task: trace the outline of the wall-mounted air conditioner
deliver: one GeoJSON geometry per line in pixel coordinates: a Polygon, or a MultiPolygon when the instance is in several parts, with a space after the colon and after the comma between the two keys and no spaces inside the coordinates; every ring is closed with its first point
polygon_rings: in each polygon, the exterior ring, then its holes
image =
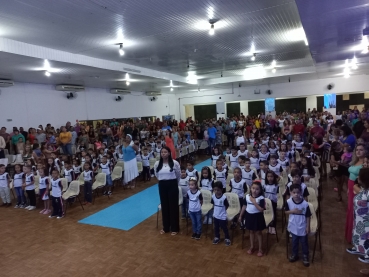
{"type": "Polygon", "coordinates": [[[84,86],[72,85],[58,85],[55,87],[57,91],[72,91],[74,92],[83,91],[85,90],[84,86]]]}
{"type": "Polygon", "coordinates": [[[147,91],[146,94],[148,96],[158,96],[162,95],[160,91],[147,91]]]}
{"type": "Polygon", "coordinates": [[[124,89],[110,89],[110,93],[113,94],[117,94],[126,95],[130,94],[130,90],[124,89]]]}
{"type": "Polygon", "coordinates": [[[0,87],[7,87],[14,86],[14,82],[11,80],[0,80],[0,87]]]}

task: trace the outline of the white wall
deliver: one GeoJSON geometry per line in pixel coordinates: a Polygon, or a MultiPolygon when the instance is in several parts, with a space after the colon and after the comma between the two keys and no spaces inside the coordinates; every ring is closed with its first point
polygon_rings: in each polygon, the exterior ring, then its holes
{"type": "Polygon", "coordinates": [[[310,107],[311,110],[315,108],[316,110],[317,108],[317,96],[313,95],[314,96],[310,96],[306,97],[306,109],[309,109],[310,107]]]}
{"type": "MultiPolygon", "coordinates": [[[[266,96],[265,91],[269,89],[273,92],[272,97],[279,98],[320,95],[327,93],[327,85],[333,83],[335,86],[335,94],[369,91],[369,77],[366,75],[359,75],[357,76],[353,76],[347,79],[339,77],[339,78],[322,79],[306,81],[286,83],[258,86],[257,89],[261,91],[261,94],[254,94],[254,89],[257,87],[244,87],[240,88],[240,98],[237,92],[233,93],[231,89],[226,89],[209,92],[176,94],[179,99],[179,105],[181,117],[184,117],[184,105],[189,104],[194,104],[194,105],[206,103],[223,101],[226,102],[250,100],[256,100],[265,99],[266,96]]],[[[312,107],[316,106],[316,100],[313,98],[309,98],[309,103],[307,103],[307,107],[312,107]]],[[[245,107],[247,104],[243,104],[245,107]]],[[[241,110],[245,113],[243,109],[241,110]]]]}
{"type": "Polygon", "coordinates": [[[87,88],[82,92],[78,92],[77,98],[72,100],[68,100],[64,92],[56,91],[54,86],[37,84],[20,83],[16,83],[15,86],[7,88],[1,88],[0,101],[0,127],[4,126],[9,129],[14,126],[27,128],[32,127],[36,127],[40,124],[45,125],[50,123],[57,128],[69,121],[73,123],[77,120],[85,120],[102,119],[152,116],[161,117],[168,114],[175,115],[175,119],[179,119],[178,106],[178,101],[176,95],[165,95],[159,96],[155,102],[151,102],[147,96],[124,95],[122,101],[116,102],[114,99],[116,95],[110,94],[108,90],[95,88],[87,88]],[[7,119],[13,120],[8,123],[7,119]]]}

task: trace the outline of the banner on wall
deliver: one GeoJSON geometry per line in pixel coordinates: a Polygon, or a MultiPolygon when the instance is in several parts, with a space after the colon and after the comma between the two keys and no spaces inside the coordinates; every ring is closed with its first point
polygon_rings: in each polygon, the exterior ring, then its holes
{"type": "Polygon", "coordinates": [[[325,94],[324,97],[324,109],[329,109],[336,108],[336,94],[325,94]]]}
{"type": "Polygon", "coordinates": [[[270,112],[275,112],[275,98],[266,98],[265,101],[265,114],[269,113],[270,112]]]}

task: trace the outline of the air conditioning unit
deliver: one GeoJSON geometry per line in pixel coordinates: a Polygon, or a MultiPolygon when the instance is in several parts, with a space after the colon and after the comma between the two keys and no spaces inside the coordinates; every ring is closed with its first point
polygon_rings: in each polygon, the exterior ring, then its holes
{"type": "Polygon", "coordinates": [[[130,94],[130,90],[124,89],[110,89],[110,93],[113,94],[119,94],[126,95],[130,94]]]}
{"type": "Polygon", "coordinates": [[[85,90],[84,86],[70,85],[57,85],[56,88],[56,90],[61,91],[72,91],[74,92],[83,91],[85,90]]]}
{"type": "Polygon", "coordinates": [[[11,80],[0,80],[0,87],[7,87],[14,86],[14,82],[11,80]]]}
{"type": "Polygon", "coordinates": [[[147,91],[146,94],[148,96],[158,96],[162,95],[160,91],[147,91]]]}

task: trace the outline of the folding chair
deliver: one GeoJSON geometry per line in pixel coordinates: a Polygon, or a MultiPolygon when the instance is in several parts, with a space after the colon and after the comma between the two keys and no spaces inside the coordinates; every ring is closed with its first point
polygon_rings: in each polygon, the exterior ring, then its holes
{"type": "Polygon", "coordinates": [[[115,166],[111,175],[112,180],[113,184],[113,188],[115,187],[115,183],[117,183],[114,181],[120,181],[122,178],[122,168],[118,166],[115,166]]]}
{"type": "Polygon", "coordinates": [[[142,162],[137,162],[138,173],[141,174],[143,170],[143,167],[142,162]]]}
{"type": "MultiPolygon", "coordinates": [[[[208,190],[203,189],[201,191],[203,199],[203,203],[201,207],[202,216],[206,217],[208,213],[213,209],[213,205],[211,203],[212,193],[208,190]]],[[[209,217],[208,215],[207,219],[206,230],[206,239],[208,234],[209,217]]]]}
{"type": "MultiPolygon", "coordinates": [[[[236,216],[240,213],[240,204],[238,195],[234,193],[228,193],[228,192],[224,194],[227,198],[228,204],[229,202],[229,206],[227,210],[227,218],[228,222],[232,222],[236,216]]],[[[231,241],[232,243],[234,236],[234,230],[237,228],[233,228],[232,230],[231,241]]]]}
{"type": "MultiPolygon", "coordinates": [[[[92,192],[96,192],[95,193],[93,201],[93,205],[94,204],[96,196],[97,194],[98,196],[98,190],[102,188],[106,185],[106,174],[104,173],[98,173],[95,178],[95,181],[92,186],[92,192]]],[[[110,198],[109,194],[108,197],[109,198],[110,198]]]]}
{"type": "MultiPolygon", "coordinates": [[[[279,189],[277,201],[277,210],[280,210],[282,214],[282,233],[283,233],[285,221],[286,221],[286,215],[284,209],[284,202],[283,193],[281,188],[279,185],[279,189]]],[[[275,216],[277,216],[276,214],[275,216]]]]}
{"type": "Polygon", "coordinates": [[[233,174],[228,174],[226,181],[226,192],[230,192],[231,188],[229,185],[231,179],[235,177],[234,176],[233,174]]]}
{"type": "Polygon", "coordinates": [[[14,199],[16,200],[18,198],[15,197],[14,190],[14,181],[12,178],[11,181],[9,185],[9,187],[14,199]]]}
{"type": "Polygon", "coordinates": [[[295,151],[295,162],[300,162],[300,153],[297,151],[295,151]]]}
{"type": "Polygon", "coordinates": [[[124,169],[124,162],[122,161],[118,161],[115,166],[117,166],[121,167],[123,173],[124,169]]]}
{"type": "MultiPolygon", "coordinates": [[[[274,219],[276,215],[274,213],[271,200],[267,198],[265,198],[265,204],[264,217],[267,229],[274,219]]],[[[266,256],[268,252],[269,238],[269,233],[267,230],[267,239],[266,252],[266,256]]],[[[277,242],[279,242],[277,231],[277,228],[275,228],[277,242]]]]}
{"type": "Polygon", "coordinates": [[[79,175],[78,180],[80,184],[80,186],[84,186],[84,177],[83,172],[79,175]]]}
{"type": "Polygon", "coordinates": [[[66,178],[60,178],[63,188],[62,191],[63,193],[67,191],[68,187],[68,182],[66,178]]]}
{"type": "MultiPolygon", "coordinates": [[[[71,182],[68,188],[62,196],[63,200],[65,200],[65,202],[68,203],[69,201],[66,200],[70,199],[77,198],[83,210],[84,210],[84,208],[82,204],[79,196],[80,190],[80,184],[78,180],[71,182]]],[[[67,206],[68,206],[66,203],[65,208],[64,213],[66,215],[67,206]]],[[[71,203],[68,204],[71,205],[71,203]]]]}
{"type": "Polygon", "coordinates": [[[150,158],[149,163],[150,166],[150,170],[154,168],[154,167],[156,160],[155,158],[150,158]]]}
{"type": "Polygon", "coordinates": [[[309,195],[307,198],[309,204],[310,202],[314,208],[315,213],[316,211],[317,217],[320,223],[321,223],[321,211],[319,200],[316,194],[314,189],[310,187],[307,187],[307,188],[309,195]]]}

